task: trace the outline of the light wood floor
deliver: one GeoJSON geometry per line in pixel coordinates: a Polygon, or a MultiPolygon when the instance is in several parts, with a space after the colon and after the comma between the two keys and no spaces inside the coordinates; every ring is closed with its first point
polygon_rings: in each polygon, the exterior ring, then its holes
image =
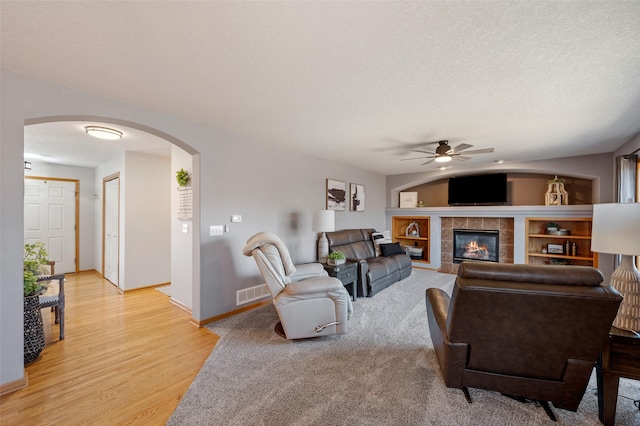
{"type": "Polygon", "coordinates": [[[164,425],[178,404],[217,342],[218,337],[205,329],[199,329],[188,322],[191,315],[170,303],[167,296],[153,289],[145,289],[121,295],[114,286],[93,273],[86,272],[76,275],[69,275],[65,284],[66,304],[65,340],[59,341],[59,327],[53,323],[53,313],[46,309],[42,309],[47,344],[39,359],[27,366],[29,386],[0,398],[0,424],[5,425],[127,425],[131,424],[164,425]]]}

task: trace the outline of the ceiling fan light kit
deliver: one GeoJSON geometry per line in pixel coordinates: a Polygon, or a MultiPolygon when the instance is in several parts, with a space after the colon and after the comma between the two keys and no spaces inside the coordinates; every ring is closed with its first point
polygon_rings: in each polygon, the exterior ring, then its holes
{"type": "Polygon", "coordinates": [[[448,162],[452,160],[452,157],[448,155],[442,155],[435,158],[436,163],[437,162],[442,162],[440,163],[447,162],[448,162]]]}
{"type": "Polygon", "coordinates": [[[117,140],[122,138],[123,134],[121,131],[114,129],[106,127],[98,126],[86,126],[85,129],[86,133],[94,137],[107,140],[117,140]]]}

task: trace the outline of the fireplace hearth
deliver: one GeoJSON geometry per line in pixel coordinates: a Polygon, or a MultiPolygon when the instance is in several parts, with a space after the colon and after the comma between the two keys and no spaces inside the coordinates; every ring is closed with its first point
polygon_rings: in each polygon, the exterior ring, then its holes
{"type": "Polygon", "coordinates": [[[494,262],[499,262],[499,230],[455,229],[453,229],[453,263],[460,263],[467,260],[494,262]]]}

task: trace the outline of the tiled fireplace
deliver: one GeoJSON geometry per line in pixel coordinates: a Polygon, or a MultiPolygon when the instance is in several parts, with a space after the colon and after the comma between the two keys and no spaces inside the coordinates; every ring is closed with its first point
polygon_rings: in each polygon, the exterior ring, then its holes
{"type": "MultiPolygon", "coordinates": [[[[483,260],[493,261],[497,260],[484,253],[490,249],[491,241],[490,235],[494,233],[485,231],[497,231],[495,242],[497,249],[496,256],[499,263],[513,263],[514,249],[514,218],[484,217],[441,217],[441,266],[438,272],[451,273],[457,273],[459,258],[454,262],[454,230],[459,231],[475,231],[476,237],[481,237],[473,242],[467,237],[472,234],[459,232],[458,242],[469,244],[472,249],[467,251],[472,252],[478,251],[484,257],[491,257],[483,260]]],[[[458,255],[462,254],[458,248],[458,255]]]]}

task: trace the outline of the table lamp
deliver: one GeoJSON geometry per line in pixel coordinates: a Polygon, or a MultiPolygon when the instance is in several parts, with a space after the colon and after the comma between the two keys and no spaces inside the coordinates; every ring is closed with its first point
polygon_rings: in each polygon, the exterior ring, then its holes
{"type": "Polygon", "coordinates": [[[314,213],[312,227],[313,231],[322,233],[321,234],[318,240],[318,261],[322,263],[326,263],[328,254],[328,241],[325,232],[331,232],[335,230],[335,211],[331,210],[320,210],[315,212],[314,213]]]}
{"type": "Polygon", "coordinates": [[[618,290],[624,297],[613,324],[617,328],[636,332],[640,331],[640,274],[635,264],[634,257],[640,255],[640,203],[614,203],[612,204],[597,204],[593,206],[593,224],[591,246],[593,252],[622,255],[621,263],[612,274],[610,284],[618,290]]]}

